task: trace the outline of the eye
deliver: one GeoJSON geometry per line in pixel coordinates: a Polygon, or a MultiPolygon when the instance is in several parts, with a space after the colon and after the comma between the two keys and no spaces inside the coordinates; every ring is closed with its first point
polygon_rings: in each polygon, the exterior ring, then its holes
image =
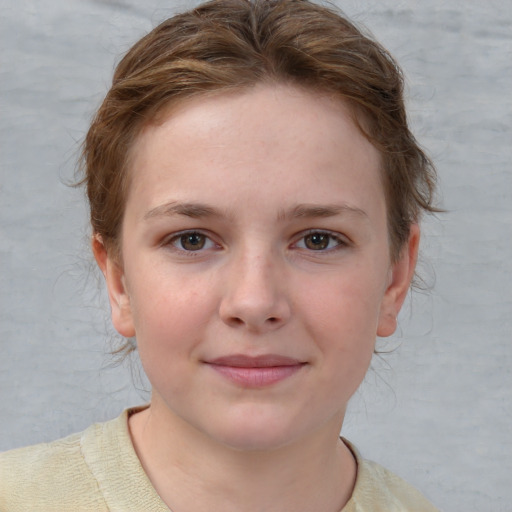
{"type": "Polygon", "coordinates": [[[203,233],[194,231],[186,232],[176,235],[170,239],[169,244],[179,250],[190,252],[199,251],[212,248],[215,246],[214,242],[203,233]]]}
{"type": "Polygon", "coordinates": [[[328,232],[322,231],[311,231],[301,238],[296,245],[296,247],[313,251],[327,251],[335,249],[341,246],[347,245],[345,241],[340,237],[328,232]]]}

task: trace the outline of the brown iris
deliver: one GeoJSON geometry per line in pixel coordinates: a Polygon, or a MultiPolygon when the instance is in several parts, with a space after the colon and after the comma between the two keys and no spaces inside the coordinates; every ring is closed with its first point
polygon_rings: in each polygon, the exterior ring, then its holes
{"type": "Polygon", "coordinates": [[[188,233],[180,236],[180,241],[182,248],[188,251],[195,251],[200,250],[204,247],[206,242],[206,236],[200,233],[188,233]]]}
{"type": "Polygon", "coordinates": [[[308,249],[315,250],[322,250],[328,247],[330,239],[330,235],[323,233],[312,233],[314,234],[307,235],[304,239],[305,245],[308,249]]]}

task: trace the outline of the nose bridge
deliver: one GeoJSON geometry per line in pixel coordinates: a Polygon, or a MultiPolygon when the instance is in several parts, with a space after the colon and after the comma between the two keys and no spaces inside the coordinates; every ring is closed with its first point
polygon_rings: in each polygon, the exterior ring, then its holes
{"type": "Polygon", "coordinates": [[[226,283],[227,284],[221,306],[221,315],[224,321],[232,325],[243,325],[252,330],[266,330],[280,326],[288,319],[290,311],[283,279],[284,261],[270,246],[261,241],[253,241],[245,244],[234,252],[230,261],[226,283]]]}

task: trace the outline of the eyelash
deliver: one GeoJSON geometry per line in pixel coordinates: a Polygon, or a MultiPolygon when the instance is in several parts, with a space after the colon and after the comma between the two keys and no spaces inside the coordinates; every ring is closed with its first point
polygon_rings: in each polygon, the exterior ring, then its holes
{"type": "MultiPolygon", "coordinates": [[[[322,237],[328,237],[328,245],[326,248],[318,249],[313,249],[306,247],[302,247],[309,252],[330,253],[341,249],[349,245],[346,239],[345,239],[337,233],[332,232],[324,230],[313,229],[303,233],[302,232],[298,241],[305,241],[309,237],[315,235],[319,235],[322,237]],[[330,243],[334,241],[336,245],[329,247],[330,243]]],[[[293,245],[297,246],[298,242],[293,245]]]]}
{"type": "MultiPolygon", "coordinates": [[[[350,244],[342,237],[339,234],[324,230],[313,229],[301,234],[297,241],[292,244],[292,246],[312,253],[330,253],[342,249],[350,244]],[[322,237],[328,237],[326,247],[314,249],[307,247],[306,239],[315,235],[322,237]],[[299,246],[300,242],[304,242],[303,247],[299,246]],[[334,242],[334,246],[328,247],[334,242]]],[[[188,256],[192,256],[215,247],[220,247],[212,238],[203,232],[198,230],[189,230],[177,233],[166,239],[162,245],[170,247],[175,250],[188,256]],[[204,237],[204,244],[196,250],[186,249],[183,245],[187,236],[190,242],[193,236],[204,237]],[[177,245],[181,243],[181,248],[177,245]]]]}
{"type": "Polygon", "coordinates": [[[197,230],[188,230],[181,232],[177,233],[172,236],[164,241],[163,245],[172,247],[173,249],[182,253],[188,253],[191,257],[195,253],[199,253],[218,245],[211,238],[211,237],[201,231],[197,230]],[[204,244],[210,246],[205,249],[203,245],[198,250],[190,250],[183,247],[179,247],[178,244],[183,241],[187,236],[189,239],[194,236],[204,237],[204,244]]]}

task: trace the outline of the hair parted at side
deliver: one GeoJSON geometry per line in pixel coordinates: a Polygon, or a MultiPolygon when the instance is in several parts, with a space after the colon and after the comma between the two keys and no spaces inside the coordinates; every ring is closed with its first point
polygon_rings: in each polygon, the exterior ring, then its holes
{"type": "Polygon", "coordinates": [[[422,211],[438,211],[432,204],[435,185],[435,172],[432,163],[418,145],[408,127],[403,96],[403,79],[400,69],[385,49],[336,11],[305,0],[213,0],[163,22],[133,46],[116,68],[112,85],[94,118],[83,145],[82,164],[89,202],[93,233],[99,236],[109,252],[116,257],[121,257],[119,243],[127,192],[130,184],[129,161],[130,149],[143,126],[154,120],[159,112],[181,99],[214,91],[245,88],[263,82],[287,83],[337,96],[351,106],[355,120],[362,131],[380,152],[387,205],[391,255],[394,260],[408,238],[410,226],[419,219],[422,211]]]}

